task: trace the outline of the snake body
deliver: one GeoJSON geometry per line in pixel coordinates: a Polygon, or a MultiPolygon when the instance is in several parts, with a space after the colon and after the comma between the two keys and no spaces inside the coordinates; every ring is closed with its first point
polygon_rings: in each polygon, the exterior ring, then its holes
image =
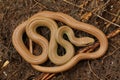
{"type": "Polygon", "coordinates": [[[102,31],[91,25],[81,22],[78,21],[74,19],[68,15],[64,14],[65,13],[46,11],[42,11],[44,12],[40,12],[34,15],[29,19],[21,24],[15,29],[12,37],[12,41],[14,46],[19,53],[27,62],[31,63],[32,67],[39,71],[53,73],[61,72],[65,71],[69,69],[79,62],[80,60],[89,59],[95,59],[100,57],[104,55],[108,47],[108,42],[106,37],[102,31]],[[67,35],[69,39],[74,45],[79,46],[83,46],[90,43],[93,43],[94,41],[93,39],[88,37],[78,38],[74,37],[74,34],[69,27],[76,29],[81,30],[90,34],[94,36],[98,39],[100,43],[100,47],[97,51],[90,53],[78,53],[78,54],[74,56],[74,49],[72,45],[67,41],[63,39],[63,34],[67,34],[67,35]],[[24,32],[26,32],[29,38],[33,41],[41,46],[43,50],[42,51],[41,55],[37,56],[33,55],[26,47],[23,42],[22,37],[24,32]],[[43,37],[36,32],[36,28],[39,26],[44,26],[48,27],[51,31],[51,38],[49,43],[44,37],[43,37]],[[57,42],[66,49],[66,54],[63,56],[58,56],[57,53],[57,42]],[[55,64],[59,66],[51,67],[47,67],[42,66],[38,65],[41,64],[45,62],[48,58],[55,64]],[[58,27],[54,20],[57,20],[62,22],[66,24],[68,26],[63,26],[58,29],[58,27]]]}

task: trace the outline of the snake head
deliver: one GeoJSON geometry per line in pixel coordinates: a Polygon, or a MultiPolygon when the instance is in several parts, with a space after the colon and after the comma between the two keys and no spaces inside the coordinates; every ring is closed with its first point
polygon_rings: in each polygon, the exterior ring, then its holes
{"type": "Polygon", "coordinates": [[[87,46],[92,44],[96,41],[92,38],[88,37],[81,37],[83,38],[79,38],[81,39],[80,42],[81,45],[79,46],[87,46]]]}

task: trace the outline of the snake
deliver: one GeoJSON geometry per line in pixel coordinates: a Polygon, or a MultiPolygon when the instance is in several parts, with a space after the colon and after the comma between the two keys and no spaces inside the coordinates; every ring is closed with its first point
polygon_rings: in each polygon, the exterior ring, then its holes
{"type": "Polygon", "coordinates": [[[24,22],[18,26],[16,28],[13,33],[12,37],[12,41],[15,48],[18,52],[26,61],[30,63],[33,68],[39,71],[43,72],[52,73],[56,73],[65,71],[71,68],[75,65],[81,60],[90,59],[96,59],[104,55],[107,50],[108,46],[108,41],[105,35],[102,31],[95,27],[89,24],[81,22],[76,20],[70,16],[66,14],[59,12],[46,11],[42,11],[34,15],[26,21],[24,22]],[[95,40],[89,37],[76,38],[71,28],[83,31],[88,33],[94,36],[99,40],[100,44],[100,45],[99,49],[94,52],[87,53],[83,53],[79,52],[75,55],[73,54],[75,53],[74,48],[71,44],[72,43],[77,46],[84,46],[87,44],[95,42],[93,41],[95,40]],[[23,42],[22,37],[24,32],[26,32],[29,38],[36,43],[42,47],[42,51],[41,55],[37,56],[34,55],[28,50],[23,42]],[[50,42],[42,36],[36,32],[37,27],[41,27],[39,26],[45,26],[49,28],[51,32],[51,35],[50,42]],[[58,56],[57,53],[57,43],[58,43],[65,48],[66,52],[64,56],[58,56]],[[49,58],[51,62],[52,62],[57,65],[53,67],[49,67],[38,65],[44,63],[49,58]],[[66,24],[68,26],[62,26],[59,28],[54,20],[60,21],[66,24]],[[71,42],[71,43],[64,39],[63,38],[63,34],[66,34],[71,42]]]}

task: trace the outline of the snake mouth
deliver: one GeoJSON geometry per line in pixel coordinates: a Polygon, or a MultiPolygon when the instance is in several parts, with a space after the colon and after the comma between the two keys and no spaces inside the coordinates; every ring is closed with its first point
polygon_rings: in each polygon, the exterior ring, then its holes
{"type": "Polygon", "coordinates": [[[89,46],[94,44],[92,41],[91,43],[87,43],[82,45],[81,47],[89,46]]]}
{"type": "Polygon", "coordinates": [[[94,42],[88,42],[90,43],[86,43],[85,46],[88,46],[94,44],[94,42]]]}

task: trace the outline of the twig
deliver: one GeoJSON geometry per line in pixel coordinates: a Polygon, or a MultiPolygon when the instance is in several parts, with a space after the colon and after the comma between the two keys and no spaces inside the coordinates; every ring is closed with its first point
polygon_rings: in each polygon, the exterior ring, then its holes
{"type": "Polygon", "coordinates": [[[41,80],[46,80],[47,77],[49,77],[50,73],[48,73],[44,75],[41,80]]]}
{"type": "Polygon", "coordinates": [[[94,14],[98,17],[109,23],[114,25],[120,28],[120,25],[119,25],[108,20],[104,18],[97,14],[93,13],[94,14]]]}
{"type": "MultiPolygon", "coordinates": [[[[120,25],[119,25],[108,20],[93,12],[94,10],[91,12],[98,17],[109,23],[114,25],[120,28],[120,25]]],[[[63,1],[76,7],[81,8],[85,10],[90,11],[86,9],[85,8],[81,7],[80,6],[66,0],[63,0],[63,1]]],[[[101,7],[101,8],[105,6],[110,0],[109,0],[105,3],[106,4],[101,7]]],[[[98,11],[100,9],[99,7],[98,11]]]]}
{"type": "MultiPolygon", "coordinates": [[[[115,22],[117,18],[115,16],[112,20],[113,24],[115,22]]],[[[112,23],[108,23],[106,26],[107,29],[111,24],[112,23]]]]}
{"type": "Polygon", "coordinates": [[[113,37],[120,33],[120,28],[117,29],[108,34],[107,37],[108,39],[113,37]]]}
{"type": "Polygon", "coordinates": [[[46,78],[45,80],[49,80],[50,79],[55,75],[57,74],[51,74],[47,77],[46,78]]]}
{"type": "MultiPolygon", "coordinates": [[[[116,21],[120,13],[120,9],[117,13],[117,17],[116,15],[112,20],[113,23],[116,21]]],[[[107,29],[111,24],[109,22],[106,26],[107,29]]]]}
{"type": "Polygon", "coordinates": [[[38,5],[43,7],[43,8],[47,9],[47,7],[40,3],[36,0],[34,0],[38,5]]]}
{"type": "Polygon", "coordinates": [[[83,5],[80,6],[73,3],[66,0],[62,0],[65,2],[74,6],[79,8],[83,8],[83,5]]]}
{"type": "Polygon", "coordinates": [[[113,55],[116,51],[120,49],[120,47],[119,47],[112,52],[112,53],[107,55],[103,57],[102,62],[103,64],[105,59],[106,58],[113,55]]]}
{"type": "Polygon", "coordinates": [[[90,70],[97,79],[101,80],[101,79],[93,70],[91,66],[89,61],[87,61],[88,66],[90,70]]]}
{"type": "Polygon", "coordinates": [[[33,7],[37,6],[38,3],[35,3],[34,5],[30,7],[30,9],[35,8],[33,7]]]}
{"type": "Polygon", "coordinates": [[[44,77],[43,76],[47,73],[42,73],[35,78],[33,79],[36,80],[42,80],[40,79],[44,77]]]}
{"type": "Polygon", "coordinates": [[[35,80],[48,80],[52,78],[54,75],[55,77],[55,74],[47,73],[43,73],[39,75],[35,80]]]}
{"type": "Polygon", "coordinates": [[[106,10],[103,10],[107,13],[109,13],[109,14],[114,16],[120,18],[120,15],[118,15],[114,13],[112,13],[106,10]]]}

